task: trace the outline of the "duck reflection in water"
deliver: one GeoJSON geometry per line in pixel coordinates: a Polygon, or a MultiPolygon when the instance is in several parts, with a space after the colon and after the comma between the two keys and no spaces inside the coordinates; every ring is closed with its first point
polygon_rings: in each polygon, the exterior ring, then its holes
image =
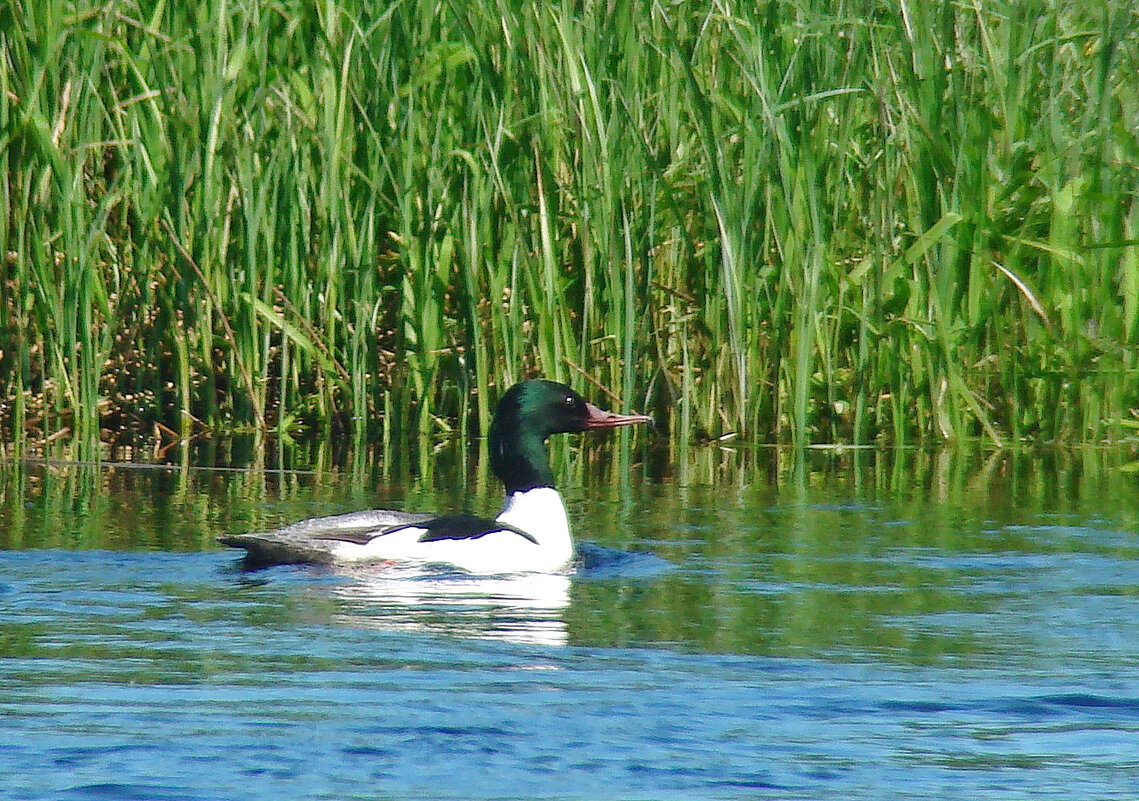
{"type": "Polygon", "coordinates": [[[412,566],[337,567],[335,573],[345,579],[333,587],[332,593],[344,610],[336,618],[342,623],[391,631],[413,632],[556,646],[567,645],[568,637],[564,613],[569,606],[570,576],[563,573],[535,573],[500,576],[476,576],[412,566]]]}

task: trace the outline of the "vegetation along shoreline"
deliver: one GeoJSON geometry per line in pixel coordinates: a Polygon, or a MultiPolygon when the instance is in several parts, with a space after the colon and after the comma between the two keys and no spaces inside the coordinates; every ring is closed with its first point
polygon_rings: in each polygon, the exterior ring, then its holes
{"type": "Polygon", "coordinates": [[[0,429],[17,446],[62,437],[81,445],[253,428],[288,436],[332,432],[355,441],[485,431],[499,394],[532,374],[571,383],[607,405],[652,413],[673,437],[788,442],[910,443],[946,439],[1099,441],[1135,437],[1139,419],[1139,19],[1133,5],[1110,0],[1070,3],[755,2],[371,3],[294,0],[200,5],[131,0],[15,0],[0,10],[0,191],[0,429]]]}

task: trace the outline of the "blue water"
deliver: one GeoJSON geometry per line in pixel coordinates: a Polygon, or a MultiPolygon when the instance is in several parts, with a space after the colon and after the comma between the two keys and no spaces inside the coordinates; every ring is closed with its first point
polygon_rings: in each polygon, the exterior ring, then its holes
{"type": "Polygon", "coordinates": [[[1109,494],[1056,501],[1046,493],[1004,499],[1002,486],[979,496],[963,477],[960,493],[934,499],[828,480],[823,493],[806,486],[744,488],[718,507],[719,487],[640,478],[616,489],[596,487],[568,491],[578,529],[592,535],[579,575],[515,580],[286,568],[243,574],[234,556],[184,528],[227,525],[245,502],[288,518],[301,509],[341,504],[339,478],[248,497],[233,490],[240,478],[99,480],[73,518],[60,513],[60,497],[27,482],[0,518],[10,550],[0,551],[0,799],[232,799],[541,798],[562,799],[1130,799],[1139,798],[1139,544],[1130,479],[1103,475],[1109,494]],[[161,518],[183,541],[179,550],[115,526],[157,525],[161,518]],[[89,547],[92,524],[112,547],[89,547]]]}

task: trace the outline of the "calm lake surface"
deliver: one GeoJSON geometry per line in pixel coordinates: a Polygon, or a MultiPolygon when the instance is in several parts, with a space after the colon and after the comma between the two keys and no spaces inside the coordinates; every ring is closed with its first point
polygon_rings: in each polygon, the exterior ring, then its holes
{"type": "Polygon", "coordinates": [[[373,506],[494,513],[501,492],[477,456],[459,458],[455,446],[419,456],[423,469],[370,454],[340,460],[318,449],[260,463],[238,452],[198,453],[168,467],[0,461],[0,797],[7,799],[358,799],[453,798],[650,799],[1136,799],[1139,781],[1139,447],[1015,453],[812,451],[800,457],[768,449],[637,450],[626,435],[594,450],[559,449],[556,468],[586,562],[574,575],[490,579],[292,568],[242,573],[236,553],[214,545],[215,535],[373,506]]]}

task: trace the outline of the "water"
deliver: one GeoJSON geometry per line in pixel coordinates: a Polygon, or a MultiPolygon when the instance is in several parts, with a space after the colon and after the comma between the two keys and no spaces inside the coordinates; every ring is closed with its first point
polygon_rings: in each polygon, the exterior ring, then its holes
{"type": "Polygon", "coordinates": [[[576,575],[509,580],[288,568],[243,574],[233,553],[212,545],[214,534],[373,505],[494,511],[498,492],[479,464],[436,453],[437,468],[413,481],[392,465],[299,458],[300,472],[0,464],[0,799],[383,799],[387,798],[746,799],[1131,799],[1139,797],[1139,485],[1134,448],[1035,455],[811,453],[803,464],[777,452],[700,449],[602,468],[581,452],[562,452],[558,467],[587,563],[576,575]]]}

